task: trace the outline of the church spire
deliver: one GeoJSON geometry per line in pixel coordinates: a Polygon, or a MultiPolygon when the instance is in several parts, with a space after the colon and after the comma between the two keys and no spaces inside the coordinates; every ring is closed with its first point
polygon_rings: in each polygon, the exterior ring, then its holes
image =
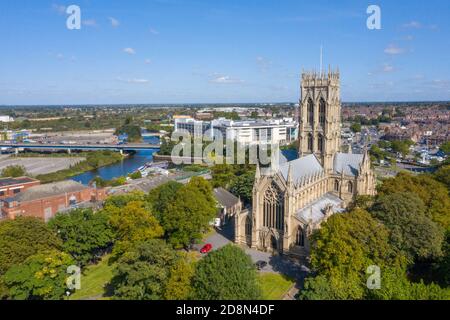
{"type": "Polygon", "coordinates": [[[289,165],[287,179],[288,184],[294,183],[293,182],[293,176],[292,169],[292,165],[290,162],[289,165]]]}
{"type": "Polygon", "coordinates": [[[259,163],[257,163],[256,167],[255,180],[257,180],[261,178],[261,175],[259,163]]]}

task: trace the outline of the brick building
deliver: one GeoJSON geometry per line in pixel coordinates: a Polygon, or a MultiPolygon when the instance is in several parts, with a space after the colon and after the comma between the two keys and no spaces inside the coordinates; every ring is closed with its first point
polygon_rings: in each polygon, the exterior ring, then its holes
{"type": "Polygon", "coordinates": [[[1,201],[1,213],[4,218],[14,219],[18,216],[30,216],[40,218],[47,221],[57,214],[56,213],[81,206],[85,206],[99,201],[103,201],[106,197],[106,193],[104,189],[97,189],[83,185],[71,180],[48,184],[32,186],[21,192],[11,197],[6,198],[1,201]]]}
{"type": "Polygon", "coordinates": [[[40,181],[29,177],[19,177],[15,178],[0,178],[0,200],[14,196],[21,192],[25,191],[29,188],[40,184],[40,181]]]}

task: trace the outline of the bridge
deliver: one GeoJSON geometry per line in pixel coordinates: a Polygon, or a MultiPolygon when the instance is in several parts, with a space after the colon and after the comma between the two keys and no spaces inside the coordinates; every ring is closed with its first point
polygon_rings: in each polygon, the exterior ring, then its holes
{"type": "Polygon", "coordinates": [[[32,143],[16,143],[10,144],[4,143],[0,143],[0,148],[9,148],[17,150],[21,148],[26,149],[62,149],[70,151],[73,150],[111,150],[123,152],[124,151],[132,151],[151,150],[160,149],[160,145],[158,144],[137,143],[117,144],[68,144],[56,143],[52,144],[32,143]]]}

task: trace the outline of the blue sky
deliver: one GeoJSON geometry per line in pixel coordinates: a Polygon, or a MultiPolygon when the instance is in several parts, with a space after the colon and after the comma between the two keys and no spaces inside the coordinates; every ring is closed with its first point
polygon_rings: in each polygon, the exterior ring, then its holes
{"type": "Polygon", "coordinates": [[[299,76],[302,69],[319,68],[319,46],[323,45],[324,65],[340,66],[342,101],[385,101],[450,100],[450,4],[449,0],[411,1],[382,1],[222,0],[160,0],[150,1],[74,0],[70,1],[16,0],[0,2],[0,104],[102,104],[143,103],[273,102],[297,101],[299,97],[299,76]],[[82,30],[67,30],[65,7],[75,3],[81,8],[82,30]],[[382,30],[370,30],[366,28],[367,8],[371,3],[381,7],[382,30]]]}

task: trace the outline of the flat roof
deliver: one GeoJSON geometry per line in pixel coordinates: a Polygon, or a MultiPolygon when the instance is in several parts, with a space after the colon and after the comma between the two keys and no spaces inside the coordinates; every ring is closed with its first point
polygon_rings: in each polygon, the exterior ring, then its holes
{"type": "Polygon", "coordinates": [[[8,177],[10,178],[0,178],[0,187],[5,187],[14,185],[25,184],[40,181],[29,177],[20,177],[14,178],[8,177]]]}

